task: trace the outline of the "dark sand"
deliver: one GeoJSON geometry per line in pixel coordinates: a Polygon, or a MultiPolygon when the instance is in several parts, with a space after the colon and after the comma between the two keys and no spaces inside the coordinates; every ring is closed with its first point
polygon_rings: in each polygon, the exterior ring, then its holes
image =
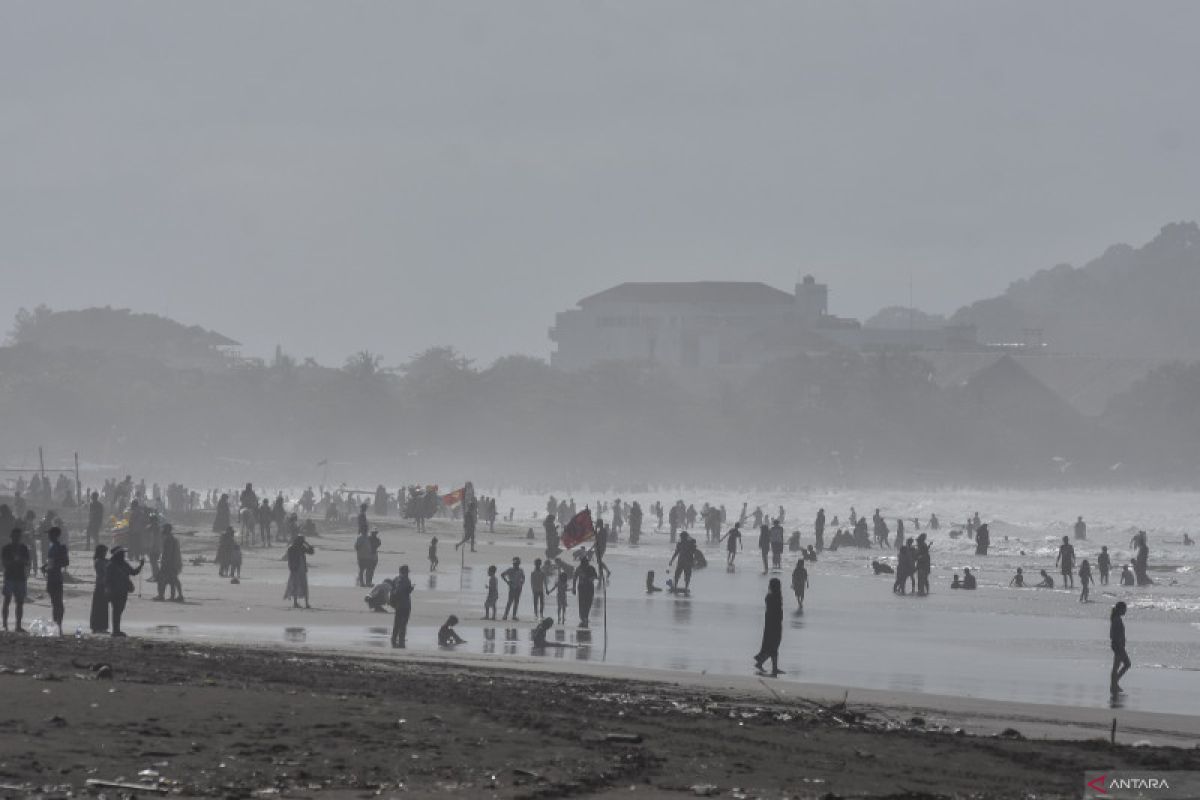
{"type": "Polygon", "coordinates": [[[130,639],[42,639],[6,634],[0,637],[0,779],[5,797],[84,788],[87,780],[161,781],[175,796],[276,797],[460,796],[464,797],[695,796],[711,788],[713,796],[1079,797],[1084,769],[1149,768],[1200,769],[1200,750],[1110,745],[1103,741],[1056,741],[970,736],[925,729],[877,711],[833,711],[793,699],[770,704],[713,690],[608,678],[412,661],[130,639]],[[111,664],[113,680],[97,679],[88,666],[111,664]],[[615,733],[641,737],[640,743],[606,740],[615,733]]]}

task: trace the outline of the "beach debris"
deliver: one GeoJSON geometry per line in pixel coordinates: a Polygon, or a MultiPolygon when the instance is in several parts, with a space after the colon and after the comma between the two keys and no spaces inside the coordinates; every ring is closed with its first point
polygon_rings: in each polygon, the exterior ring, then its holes
{"type": "Polygon", "coordinates": [[[913,727],[923,727],[927,724],[924,718],[919,716],[913,716],[908,722],[909,725],[913,727]]]}
{"type": "Polygon", "coordinates": [[[697,784],[690,787],[691,790],[694,795],[700,797],[709,797],[717,795],[720,790],[716,785],[710,784],[697,784]]]}
{"type": "Polygon", "coordinates": [[[604,741],[608,743],[627,744],[641,744],[644,738],[638,734],[616,732],[605,734],[604,741]]]}
{"type": "Polygon", "coordinates": [[[94,788],[109,789],[118,789],[136,792],[147,792],[159,794],[168,794],[169,788],[153,784],[133,783],[115,780],[87,779],[86,786],[94,788]]]}
{"type": "Polygon", "coordinates": [[[1014,728],[1009,727],[1000,732],[997,736],[1000,738],[1021,739],[1025,738],[1019,731],[1014,728]]]}
{"type": "Polygon", "coordinates": [[[63,717],[59,715],[55,715],[47,718],[48,723],[57,727],[66,727],[68,724],[67,720],[63,717]]]}

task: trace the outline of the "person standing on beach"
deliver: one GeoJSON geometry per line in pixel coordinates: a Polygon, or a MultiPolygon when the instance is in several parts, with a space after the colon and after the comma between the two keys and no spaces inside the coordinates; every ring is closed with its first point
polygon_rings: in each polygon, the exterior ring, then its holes
{"type": "Polygon", "coordinates": [[[86,546],[90,548],[95,544],[99,544],[100,534],[104,518],[104,507],[100,500],[99,493],[94,491],[90,495],[90,501],[88,505],[88,522],[85,535],[86,537],[86,546]]]}
{"type": "Polygon", "coordinates": [[[368,503],[364,502],[360,504],[359,511],[356,519],[358,535],[365,538],[369,533],[370,526],[367,515],[368,503]]]}
{"type": "Polygon", "coordinates": [[[506,603],[506,609],[503,619],[508,620],[510,612],[514,621],[518,621],[518,615],[519,604],[526,577],[524,571],[520,568],[520,557],[514,557],[511,567],[503,572],[500,577],[506,584],[508,588],[508,595],[506,603]]]}
{"type": "Polygon", "coordinates": [[[108,601],[105,587],[108,549],[105,545],[97,545],[94,552],[93,560],[95,579],[90,617],[90,629],[92,633],[98,633],[107,632],[109,627],[108,618],[108,601]]]}
{"type": "Polygon", "coordinates": [[[354,544],[358,569],[356,580],[356,586],[362,587],[366,586],[366,579],[367,561],[370,544],[367,531],[360,530],[354,544]]]}
{"type": "Polygon", "coordinates": [[[1083,559],[1081,563],[1078,572],[1081,584],[1081,593],[1079,601],[1082,603],[1090,602],[1089,597],[1089,586],[1094,580],[1091,573],[1090,565],[1087,559],[1083,559]]]}
{"type": "Polygon", "coordinates": [[[62,530],[56,526],[48,530],[49,545],[46,559],[42,567],[46,580],[46,590],[51,602],[53,620],[58,629],[59,636],[62,636],[62,624],[65,613],[63,598],[63,571],[69,564],[69,553],[67,547],[61,543],[62,530]]]}
{"type": "Polygon", "coordinates": [[[1074,526],[1074,538],[1077,540],[1086,540],[1086,533],[1087,527],[1081,516],[1079,516],[1074,526]]]}
{"type": "Polygon", "coordinates": [[[374,573],[378,565],[379,558],[378,553],[382,543],[379,534],[378,530],[372,530],[368,540],[368,547],[366,555],[366,566],[364,574],[364,585],[370,588],[374,583],[374,573]]]}
{"type": "Polygon", "coordinates": [[[437,549],[438,541],[438,537],[435,536],[431,538],[428,551],[428,557],[430,564],[430,572],[436,572],[439,562],[437,549]]]}
{"type": "Polygon", "coordinates": [[[822,507],[818,512],[814,523],[815,543],[816,548],[819,552],[824,550],[824,531],[826,523],[826,517],[824,509],[822,507]]]}
{"type": "Polygon", "coordinates": [[[1099,581],[1100,585],[1108,585],[1109,581],[1109,575],[1111,568],[1111,561],[1107,546],[1102,546],[1101,550],[1097,557],[1097,563],[1099,574],[1099,581]]]}
{"type": "Polygon", "coordinates": [[[696,544],[694,539],[685,532],[681,532],[679,541],[675,551],[669,562],[669,566],[678,560],[675,572],[674,581],[671,588],[672,593],[678,594],[680,590],[680,577],[684,578],[683,592],[686,594],[690,593],[690,582],[695,560],[696,544]]]}
{"type": "Polygon", "coordinates": [[[776,569],[781,569],[782,565],[782,555],[785,541],[785,532],[782,524],[779,519],[775,519],[770,530],[770,544],[772,556],[772,567],[776,569]]]}
{"type": "Polygon", "coordinates": [[[407,625],[411,614],[411,598],[414,588],[409,577],[409,569],[408,565],[401,565],[398,571],[398,575],[392,582],[392,590],[390,602],[394,610],[394,618],[391,636],[391,647],[396,648],[404,648],[406,644],[407,625]]]}
{"type": "Polygon", "coordinates": [[[1074,588],[1073,575],[1075,556],[1074,549],[1067,536],[1063,536],[1056,560],[1056,566],[1060,567],[1061,573],[1064,583],[1064,588],[1074,588]]]}
{"type": "Polygon", "coordinates": [[[156,600],[162,602],[165,598],[165,592],[169,588],[171,593],[170,600],[174,602],[184,603],[184,598],[179,577],[183,566],[182,556],[178,540],[173,533],[173,527],[169,524],[163,525],[158,586],[156,600]]]}
{"type": "Polygon", "coordinates": [[[573,591],[578,597],[580,622],[579,627],[588,629],[591,610],[594,598],[595,584],[598,574],[586,555],[581,560],[579,567],[575,569],[573,577],[573,591]]]}
{"type": "Polygon", "coordinates": [[[557,620],[559,624],[565,624],[568,605],[567,591],[570,587],[572,577],[566,570],[560,569],[557,571],[556,586],[557,616],[557,620]]]}
{"type": "Polygon", "coordinates": [[[763,567],[763,575],[767,574],[769,570],[770,534],[770,527],[762,523],[759,527],[760,532],[758,545],[760,550],[763,567]]]}
{"type": "Polygon", "coordinates": [[[111,636],[123,638],[127,635],[121,630],[121,621],[129,596],[133,589],[132,576],[140,574],[145,564],[145,559],[140,559],[136,568],[130,566],[126,559],[126,551],[124,547],[117,547],[112,550],[111,556],[106,566],[105,581],[106,592],[111,609],[111,636]]]}
{"type": "Polygon", "coordinates": [[[544,613],[544,608],[546,588],[546,575],[542,569],[542,559],[535,559],[534,567],[530,575],[530,581],[534,614],[536,618],[541,618],[544,613]]]}
{"type": "Polygon", "coordinates": [[[762,673],[764,663],[767,659],[771,660],[772,666],[771,677],[777,676],[783,672],[778,668],[778,653],[781,642],[783,613],[782,606],[781,584],[778,578],[772,578],[769,583],[769,588],[765,600],[765,614],[761,650],[754,656],[755,668],[762,673]]]}
{"type": "Polygon", "coordinates": [[[1131,661],[1126,651],[1126,635],[1123,620],[1127,608],[1125,602],[1119,601],[1114,606],[1110,615],[1110,644],[1114,655],[1110,681],[1110,692],[1114,697],[1122,693],[1119,684],[1120,679],[1131,669],[1131,661]]]}
{"type": "Polygon", "coordinates": [[[498,580],[496,576],[497,569],[495,565],[490,565],[487,571],[488,578],[484,609],[484,620],[495,620],[498,600],[498,580]]]}
{"type": "Polygon", "coordinates": [[[307,557],[315,552],[313,547],[307,543],[303,536],[298,536],[292,542],[287,549],[284,557],[288,565],[289,575],[285,591],[284,599],[293,599],[293,608],[299,608],[299,600],[303,598],[306,610],[310,608],[307,575],[307,557]]]}
{"type": "Polygon", "coordinates": [[[2,608],[3,630],[7,631],[10,601],[15,601],[15,632],[25,632],[22,626],[24,605],[27,595],[27,582],[31,567],[31,557],[29,548],[21,541],[23,531],[19,528],[13,528],[10,535],[12,540],[0,550],[0,559],[3,569],[3,597],[2,608]]]}

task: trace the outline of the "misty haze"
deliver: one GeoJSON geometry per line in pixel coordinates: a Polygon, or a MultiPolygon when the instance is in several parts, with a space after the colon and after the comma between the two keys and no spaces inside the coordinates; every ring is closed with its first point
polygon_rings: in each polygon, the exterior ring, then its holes
{"type": "Polygon", "coordinates": [[[1200,111],[1193,98],[1200,8],[1184,3],[707,2],[351,3],[12,4],[0,11],[0,135],[7,146],[0,192],[0,552],[4,572],[0,678],[0,796],[417,797],[1134,797],[1169,784],[1172,797],[1200,797],[1200,575],[1194,539],[1200,492],[1200,111]]]}

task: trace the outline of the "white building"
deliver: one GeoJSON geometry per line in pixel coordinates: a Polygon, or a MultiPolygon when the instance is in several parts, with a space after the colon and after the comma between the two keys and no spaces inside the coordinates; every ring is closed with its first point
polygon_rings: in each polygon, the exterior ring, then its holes
{"type": "Polygon", "coordinates": [[[604,360],[646,361],[677,369],[695,369],[748,367],[798,352],[848,347],[855,349],[940,349],[964,331],[865,331],[857,321],[828,315],[828,287],[807,275],[791,294],[758,282],[625,283],[581,299],[574,309],[558,313],[548,336],[558,345],[552,354],[551,365],[568,370],[584,369],[604,360]]]}

